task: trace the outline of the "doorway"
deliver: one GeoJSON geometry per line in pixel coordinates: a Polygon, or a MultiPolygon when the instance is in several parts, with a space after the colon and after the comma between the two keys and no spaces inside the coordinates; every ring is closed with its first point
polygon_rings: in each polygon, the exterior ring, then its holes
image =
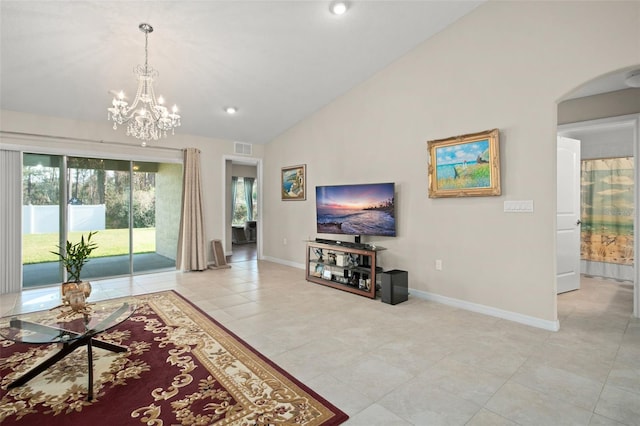
{"type": "Polygon", "coordinates": [[[223,214],[222,215],[223,243],[225,255],[233,261],[256,260],[261,258],[263,244],[262,213],[263,180],[262,175],[262,160],[258,158],[225,155],[223,159],[222,194],[223,194],[221,206],[223,214]],[[238,208],[230,202],[241,192],[242,207],[238,208]],[[244,210],[249,203],[253,203],[252,209],[253,217],[249,218],[244,210]],[[247,182],[250,182],[250,192],[246,192],[247,182]],[[234,244],[238,241],[242,244],[234,244]],[[251,198],[247,196],[253,194],[251,198]]]}
{"type": "Polygon", "coordinates": [[[638,198],[638,126],[640,115],[625,116],[579,122],[558,126],[558,136],[581,140],[581,153],[582,173],[580,186],[581,198],[581,223],[580,250],[574,254],[579,260],[581,274],[585,277],[599,277],[626,284],[633,283],[634,293],[634,315],[638,316],[638,272],[635,266],[635,259],[638,248],[638,233],[637,226],[639,214],[636,207],[638,198]],[[605,171],[605,165],[613,169],[605,171]]]}

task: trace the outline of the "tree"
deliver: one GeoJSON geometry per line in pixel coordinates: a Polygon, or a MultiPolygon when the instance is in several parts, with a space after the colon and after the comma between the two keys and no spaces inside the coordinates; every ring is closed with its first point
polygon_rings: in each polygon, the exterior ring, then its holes
{"type": "Polygon", "coordinates": [[[56,167],[30,166],[23,166],[23,203],[26,205],[54,205],[59,203],[59,169],[56,167]]]}

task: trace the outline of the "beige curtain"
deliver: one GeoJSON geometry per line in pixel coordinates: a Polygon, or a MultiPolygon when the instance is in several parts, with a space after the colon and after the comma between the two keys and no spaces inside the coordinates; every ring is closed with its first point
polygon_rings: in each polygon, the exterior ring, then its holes
{"type": "Polygon", "coordinates": [[[206,247],[203,212],[200,159],[200,150],[193,148],[186,148],[184,152],[183,187],[180,230],[178,244],[177,262],[176,267],[184,271],[201,271],[207,269],[206,247]]]}

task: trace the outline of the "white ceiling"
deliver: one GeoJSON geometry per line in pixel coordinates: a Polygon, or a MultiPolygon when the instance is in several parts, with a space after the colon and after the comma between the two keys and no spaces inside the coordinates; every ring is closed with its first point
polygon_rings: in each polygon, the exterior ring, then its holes
{"type": "Polygon", "coordinates": [[[628,89],[630,87],[626,85],[624,81],[631,71],[627,70],[619,71],[608,74],[595,79],[576,89],[567,99],[573,99],[621,90],[628,89]]]}
{"type": "Polygon", "coordinates": [[[149,64],[160,73],[155,83],[156,94],[179,106],[183,124],[176,132],[251,143],[265,143],[360,83],[472,10],[485,1],[402,1],[350,1],[351,9],[342,17],[329,13],[329,1],[264,1],[19,1],[1,0],[0,5],[0,105],[2,109],[91,121],[106,121],[113,91],[122,89],[132,98],[137,87],[133,67],[144,62],[144,34],[137,29],[141,21],[151,24],[155,31],[149,35],[149,64]],[[222,109],[230,105],[239,107],[239,113],[229,117],[222,109]]]}
{"type": "Polygon", "coordinates": [[[137,87],[133,67],[144,62],[144,35],[137,27],[143,21],[155,28],[149,36],[149,64],[160,73],[154,84],[157,95],[163,95],[169,105],[176,103],[183,118],[179,132],[252,143],[265,143],[363,81],[479,5],[483,1],[351,1],[351,9],[342,17],[329,13],[329,1],[12,1],[1,0],[1,105],[3,109],[92,121],[106,120],[112,97],[111,90],[124,90],[131,100],[137,87]],[[222,109],[228,105],[238,106],[239,114],[227,116],[222,109]]]}

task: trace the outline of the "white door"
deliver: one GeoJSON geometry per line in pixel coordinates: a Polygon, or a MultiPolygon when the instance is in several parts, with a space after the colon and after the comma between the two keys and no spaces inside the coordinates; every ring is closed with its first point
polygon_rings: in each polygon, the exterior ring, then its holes
{"type": "Polygon", "coordinates": [[[557,293],[561,293],[579,289],[580,285],[580,164],[580,141],[564,137],[558,137],[557,142],[557,270],[557,293]]]}

